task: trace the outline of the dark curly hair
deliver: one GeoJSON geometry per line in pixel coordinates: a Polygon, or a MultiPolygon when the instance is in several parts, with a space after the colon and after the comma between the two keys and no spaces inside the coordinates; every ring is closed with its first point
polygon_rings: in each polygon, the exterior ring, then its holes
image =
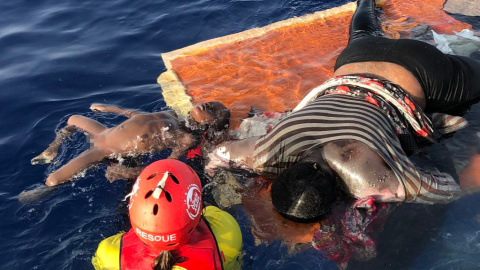
{"type": "Polygon", "coordinates": [[[326,169],[315,162],[297,162],[297,163],[280,173],[277,178],[272,184],[271,191],[272,203],[275,209],[283,216],[288,219],[298,222],[312,222],[321,219],[330,209],[336,198],[335,192],[336,182],[336,178],[332,171],[326,169]]]}
{"type": "Polygon", "coordinates": [[[217,101],[213,101],[212,103],[214,102],[218,104],[222,107],[222,109],[215,112],[215,123],[211,124],[212,125],[207,126],[207,130],[206,139],[209,140],[213,140],[224,134],[228,130],[230,121],[230,110],[222,103],[217,101]]]}

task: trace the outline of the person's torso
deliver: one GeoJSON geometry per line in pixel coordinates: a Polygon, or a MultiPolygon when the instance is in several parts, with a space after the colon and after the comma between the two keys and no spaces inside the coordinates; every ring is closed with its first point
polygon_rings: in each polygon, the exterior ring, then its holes
{"type": "Polygon", "coordinates": [[[391,123],[387,116],[379,109],[370,103],[355,97],[336,94],[329,94],[318,98],[304,108],[290,115],[284,119],[269,133],[257,140],[254,153],[255,161],[254,168],[258,171],[273,173],[279,173],[307,155],[318,147],[327,143],[340,140],[355,140],[363,143],[378,153],[393,171],[400,184],[406,187],[406,197],[410,192],[415,193],[411,186],[418,186],[419,178],[417,171],[406,155],[391,123]]]}
{"type": "Polygon", "coordinates": [[[132,152],[139,154],[146,153],[157,150],[162,150],[166,148],[172,147],[180,133],[185,133],[180,130],[180,125],[177,119],[169,114],[157,114],[157,118],[150,114],[140,114],[134,116],[117,126],[106,131],[106,132],[94,137],[94,146],[110,150],[112,152],[120,154],[128,154],[132,152]],[[158,115],[162,116],[159,119],[158,115]]]}
{"type": "Polygon", "coordinates": [[[462,76],[456,74],[459,70],[456,66],[458,61],[453,61],[451,56],[446,55],[428,43],[416,40],[402,39],[397,40],[380,37],[367,37],[351,42],[342,52],[337,59],[335,66],[335,70],[346,64],[365,62],[385,62],[397,64],[406,69],[414,75],[425,92],[427,101],[433,93],[437,93],[444,89],[450,89],[458,84],[457,80],[462,76]]]}

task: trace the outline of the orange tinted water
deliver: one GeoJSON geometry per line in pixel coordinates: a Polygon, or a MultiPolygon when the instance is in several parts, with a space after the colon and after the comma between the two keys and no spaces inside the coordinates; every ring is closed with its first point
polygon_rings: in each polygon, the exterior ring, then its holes
{"type": "Polygon", "coordinates": [[[265,35],[232,44],[227,44],[197,54],[189,57],[179,58],[172,61],[173,69],[188,89],[188,94],[194,97],[195,102],[201,102],[211,100],[220,100],[233,110],[233,118],[244,117],[245,112],[253,105],[263,110],[283,111],[291,108],[311,89],[324,81],[333,74],[334,59],[340,49],[346,46],[347,36],[346,28],[337,25],[347,25],[351,14],[327,21],[321,20],[301,26],[291,26],[272,31],[265,35]]]}
{"type": "MultiPolygon", "coordinates": [[[[333,67],[336,57],[347,44],[349,23],[353,12],[346,11],[336,15],[283,27],[258,36],[231,43],[225,43],[209,49],[198,50],[172,60],[171,65],[195,103],[213,100],[221,100],[232,110],[232,119],[244,118],[252,105],[264,111],[281,111],[292,109],[306,93],[326,80],[333,74],[333,67]]],[[[393,1],[389,0],[384,3],[384,13],[380,17],[383,22],[383,27],[391,38],[408,37],[409,29],[421,23],[427,24],[440,33],[449,33],[453,30],[461,30],[472,26],[457,21],[442,11],[443,0],[427,0],[393,1]]],[[[240,122],[234,120],[231,126],[235,126],[240,122]]]]}
{"type": "Polygon", "coordinates": [[[394,1],[390,0],[385,2],[383,9],[387,17],[392,18],[407,17],[413,21],[429,25],[434,31],[441,33],[446,33],[450,34],[454,31],[460,31],[463,29],[472,29],[471,25],[457,21],[442,10],[445,0],[422,0],[394,1]]]}
{"type": "MultiPolygon", "coordinates": [[[[212,48],[198,49],[171,60],[171,66],[195,103],[213,100],[219,100],[232,110],[233,126],[239,123],[239,119],[244,118],[252,105],[266,111],[282,111],[291,109],[312,89],[332,76],[336,57],[347,44],[349,23],[353,12],[346,11],[330,17],[286,26],[256,37],[247,38],[240,41],[222,44],[212,48]]],[[[410,29],[420,24],[426,24],[437,32],[447,34],[467,28],[471,29],[470,25],[457,21],[442,10],[444,0],[420,0],[398,1],[387,0],[382,9],[384,13],[379,16],[383,28],[389,38],[409,38],[410,29]]],[[[286,220],[273,210],[268,188],[245,193],[242,199],[242,205],[252,222],[252,231],[257,239],[268,242],[279,236],[289,243],[301,243],[311,241],[313,232],[318,229],[319,224],[296,224],[286,220]]]]}

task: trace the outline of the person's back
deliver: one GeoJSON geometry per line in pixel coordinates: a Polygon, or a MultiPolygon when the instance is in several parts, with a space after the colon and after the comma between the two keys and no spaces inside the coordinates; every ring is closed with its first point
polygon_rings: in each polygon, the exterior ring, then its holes
{"type": "Polygon", "coordinates": [[[202,210],[202,200],[200,180],[194,171],[186,164],[176,160],[160,160],[146,167],[139,176],[130,195],[129,214],[132,227],[127,233],[120,233],[103,240],[99,246],[91,262],[96,269],[228,269],[240,269],[242,262],[241,256],[242,238],[239,225],[231,215],[213,206],[208,206],[202,210]]]}

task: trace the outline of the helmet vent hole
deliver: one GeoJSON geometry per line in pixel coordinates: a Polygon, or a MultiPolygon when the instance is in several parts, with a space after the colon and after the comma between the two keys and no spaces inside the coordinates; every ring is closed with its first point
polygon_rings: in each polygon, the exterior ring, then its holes
{"type": "Polygon", "coordinates": [[[149,180],[153,178],[159,174],[157,173],[155,173],[151,175],[146,179],[149,180]]]}
{"type": "Polygon", "coordinates": [[[153,214],[156,215],[157,215],[158,211],[158,204],[155,204],[153,208],[153,214]]]}
{"type": "Polygon", "coordinates": [[[153,193],[153,190],[151,190],[147,192],[145,196],[145,199],[149,198],[153,193]]]}
{"type": "Polygon", "coordinates": [[[179,184],[179,180],[172,174],[171,173],[169,174],[171,178],[173,181],[174,182],[177,184],[179,184]]]}
{"type": "Polygon", "coordinates": [[[166,198],[168,202],[172,202],[172,198],[170,193],[166,191],[164,191],[165,195],[166,198]]]}
{"type": "Polygon", "coordinates": [[[193,227],[188,231],[187,235],[188,234],[192,233],[193,229],[193,227]]]}
{"type": "Polygon", "coordinates": [[[169,244],[165,245],[167,246],[173,246],[177,244],[178,243],[171,243],[169,244]]]}

